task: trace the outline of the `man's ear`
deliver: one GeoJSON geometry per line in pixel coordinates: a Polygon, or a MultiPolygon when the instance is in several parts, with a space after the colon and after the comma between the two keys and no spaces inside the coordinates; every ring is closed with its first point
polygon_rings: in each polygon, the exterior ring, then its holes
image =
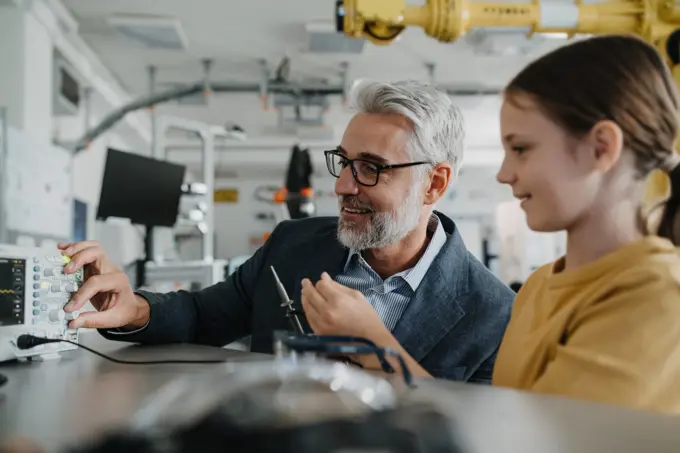
{"type": "Polygon", "coordinates": [[[589,134],[589,144],[592,148],[594,161],[596,169],[603,173],[607,172],[619,162],[623,149],[623,133],[620,127],[612,121],[606,120],[597,123],[592,129],[589,134]]]}
{"type": "Polygon", "coordinates": [[[436,164],[430,172],[429,184],[425,194],[424,201],[426,205],[432,205],[442,198],[453,177],[453,170],[450,164],[446,162],[436,164]]]}

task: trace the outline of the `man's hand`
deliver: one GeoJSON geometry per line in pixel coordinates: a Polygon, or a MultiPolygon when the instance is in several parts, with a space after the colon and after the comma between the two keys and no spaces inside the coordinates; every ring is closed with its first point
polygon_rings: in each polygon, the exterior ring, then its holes
{"type": "MultiPolygon", "coordinates": [[[[384,325],[374,308],[370,305],[361,292],[348,288],[332,280],[330,276],[324,272],[320,281],[314,286],[309,279],[303,279],[301,292],[303,309],[308,322],[317,335],[336,335],[362,337],[373,342],[379,347],[393,349],[402,357],[413,375],[423,377],[430,377],[429,373],[415,360],[408,353],[384,325]]],[[[381,365],[374,355],[355,357],[365,369],[381,369],[381,365]]],[[[395,370],[400,370],[400,366],[392,357],[387,358],[395,370]]]]}
{"type": "Polygon", "coordinates": [[[84,271],[84,284],[72,297],[70,302],[64,307],[65,312],[70,312],[81,309],[89,300],[99,312],[89,312],[83,313],[69,324],[69,328],[114,328],[118,327],[139,328],[144,326],[149,318],[149,305],[145,300],[136,296],[133,291],[127,276],[112,263],[105,253],[100,244],[94,241],[85,241],[76,243],[57,245],[63,254],[71,258],[70,262],[64,267],[64,274],[72,274],[82,267],[84,271]]]}
{"type": "Polygon", "coordinates": [[[302,280],[302,304],[307,320],[316,334],[323,335],[337,335],[356,336],[370,339],[388,331],[385,327],[374,308],[370,305],[361,292],[348,288],[332,280],[328,273],[323,273],[321,279],[314,286],[309,279],[302,280]]]}

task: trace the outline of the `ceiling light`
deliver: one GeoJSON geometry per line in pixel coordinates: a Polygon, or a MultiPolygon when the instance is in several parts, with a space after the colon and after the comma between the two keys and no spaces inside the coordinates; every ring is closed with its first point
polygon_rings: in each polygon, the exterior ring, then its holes
{"type": "Polygon", "coordinates": [[[120,33],[128,38],[136,41],[149,48],[158,49],[183,50],[188,47],[188,41],[179,20],[174,18],[153,16],[137,15],[113,15],[108,18],[108,23],[120,33]]]}

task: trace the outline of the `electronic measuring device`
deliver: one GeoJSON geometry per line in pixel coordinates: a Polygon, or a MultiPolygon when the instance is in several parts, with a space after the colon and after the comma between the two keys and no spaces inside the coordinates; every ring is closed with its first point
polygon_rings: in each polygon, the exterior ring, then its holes
{"type": "Polygon", "coordinates": [[[76,349],[76,345],[63,342],[50,343],[23,350],[17,348],[16,340],[19,335],[28,334],[38,337],[78,341],[78,330],[68,328],[69,321],[78,317],[78,312],[67,313],[62,309],[69,301],[72,295],[82,285],[83,279],[82,269],[74,274],[64,275],[63,268],[70,260],[55,249],[24,247],[0,244],[0,362],[15,359],[27,358],[36,359],[58,358],[61,351],[76,349]]]}

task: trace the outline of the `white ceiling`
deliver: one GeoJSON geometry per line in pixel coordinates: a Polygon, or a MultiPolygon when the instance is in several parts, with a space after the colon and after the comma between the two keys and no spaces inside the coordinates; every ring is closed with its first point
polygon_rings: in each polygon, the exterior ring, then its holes
{"type": "MultiPolygon", "coordinates": [[[[340,83],[340,63],[346,61],[349,65],[349,80],[360,78],[429,80],[425,63],[435,63],[435,82],[449,86],[480,86],[501,87],[530,59],[563,43],[555,40],[533,41],[524,55],[485,56],[477,55],[469,37],[454,43],[440,43],[428,37],[418,28],[408,28],[397,41],[387,46],[376,46],[367,42],[361,55],[330,55],[310,54],[305,51],[306,40],[305,23],[322,21],[330,23],[334,22],[334,0],[297,0],[281,1],[259,0],[61,0],[79,22],[79,33],[129,92],[137,97],[146,94],[149,86],[147,69],[150,64],[157,67],[157,83],[177,82],[190,83],[202,80],[201,59],[213,58],[211,78],[217,81],[258,81],[261,76],[258,60],[266,59],[272,72],[284,55],[291,58],[291,79],[323,78],[334,84],[340,83]],[[149,49],[121,35],[109,25],[106,19],[115,14],[151,15],[176,18],[180,21],[188,41],[188,49],[179,51],[149,49]]],[[[250,138],[265,135],[277,124],[277,113],[263,110],[256,94],[223,94],[215,94],[208,107],[182,107],[172,104],[165,105],[157,111],[222,125],[231,120],[245,128],[250,138]]],[[[460,101],[468,126],[468,141],[480,146],[497,146],[497,102],[484,102],[467,98],[460,101]]],[[[325,121],[336,131],[336,140],[344,128],[349,115],[336,97],[325,121]]],[[[501,37],[503,43],[527,43],[522,34],[501,37]]]]}
{"type": "Polygon", "coordinates": [[[201,78],[200,59],[213,58],[215,79],[252,80],[259,76],[257,60],[265,58],[273,69],[285,54],[292,58],[292,74],[304,77],[337,77],[340,61],[350,62],[350,74],[355,77],[427,79],[426,61],[437,64],[437,81],[449,84],[477,84],[481,82],[493,86],[501,86],[530,58],[555,45],[555,41],[547,41],[526,57],[474,56],[471,47],[462,41],[457,43],[439,43],[416,28],[408,28],[399,40],[388,46],[366,45],[361,55],[324,56],[305,54],[305,23],[322,21],[332,23],[334,0],[302,0],[288,1],[252,0],[245,1],[225,0],[63,0],[79,22],[82,35],[131,92],[144,93],[148,86],[146,67],[151,64],[159,67],[159,81],[194,82],[201,78]],[[151,15],[178,18],[188,39],[188,49],[181,51],[149,50],[120,35],[108,24],[107,18],[115,14],[151,15]]]}

